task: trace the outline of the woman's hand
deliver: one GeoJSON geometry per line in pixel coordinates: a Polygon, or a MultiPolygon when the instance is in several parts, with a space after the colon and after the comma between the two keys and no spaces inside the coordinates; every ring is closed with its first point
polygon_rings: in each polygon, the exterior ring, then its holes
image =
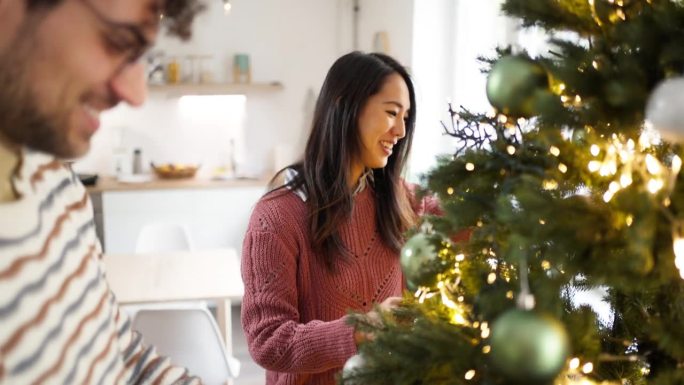
{"type": "MultiPolygon", "coordinates": [[[[378,306],[380,312],[388,312],[398,307],[402,301],[402,297],[389,297],[382,301],[378,306]]],[[[375,337],[372,333],[364,332],[358,330],[354,332],[354,339],[357,346],[364,342],[368,341],[372,341],[375,337]]],[[[367,313],[366,314],[366,318],[368,322],[379,327],[381,324],[381,318],[379,312],[375,308],[367,313]]]]}

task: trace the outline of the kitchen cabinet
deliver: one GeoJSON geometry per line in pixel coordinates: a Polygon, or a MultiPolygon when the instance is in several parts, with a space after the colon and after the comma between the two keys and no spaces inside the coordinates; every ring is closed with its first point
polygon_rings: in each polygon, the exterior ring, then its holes
{"type": "Polygon", "coordinates": [[[194,247],[198,249],[233,248],[240,252],[244,235],[253,207],[266,190],[267,180],[233,180],[221,181],[199,180],[158,180],[142,183],[129,184],[119,183],[112,179],[102,178],[97,185],[89,188],[94,208],[97,230],[106,254],[125,254],[134,253],[137,236],[144,225],[155,222],[176,223],[186,226],[190,233],[194,247]]]}

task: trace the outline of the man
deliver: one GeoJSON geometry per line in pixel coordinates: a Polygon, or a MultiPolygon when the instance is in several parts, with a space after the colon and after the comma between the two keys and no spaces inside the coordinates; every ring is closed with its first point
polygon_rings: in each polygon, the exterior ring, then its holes
{"type": "Polygon", "coordinates": [[[0,0],[0,384],[154,384],[199,382],[182,369],[174,367],[141,344],[141,336],[131,330],[129,320],[121,312],[105,280],[100,247],[95,235],[91,204],[83,187],[61,160],[82,156],[89,149],[90,139],[99,127],[99,113],[123,101],[136,106],[145,98],[145,76],[140,57],[156,38],[162,24],[179,37],[188,37],[193,16],[203,7],[195,0],[22,0],[0,0]]]}

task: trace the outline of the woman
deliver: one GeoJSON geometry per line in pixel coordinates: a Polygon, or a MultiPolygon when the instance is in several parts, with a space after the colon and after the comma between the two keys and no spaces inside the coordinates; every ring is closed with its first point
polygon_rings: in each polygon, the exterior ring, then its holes
{"type": "Polygon", "coordinates": [[[335,374],[356,350],[357,344],[365,337],[346,324],[347,310],[366,311],[372,317],[376,316],[371,309],[375,302],[385,309],[396,306],[402,291],[403,279],[398,260],[403,232],[413,225],[418,214],[411,203],[411,195],[400,176],[411,146],[416,113],[413,85],[405,69],[393,59],[385,55],[353,52],[338,59],[329,70],[316,105],[312,128],[302,161],[283,170],[286,178],[285,185],[266,194],[255,207],[243,245],[242,268],[245,292],[242,308],[242,321],[252,358],[267,370],[267,384],[335,384],[335,374]]]}

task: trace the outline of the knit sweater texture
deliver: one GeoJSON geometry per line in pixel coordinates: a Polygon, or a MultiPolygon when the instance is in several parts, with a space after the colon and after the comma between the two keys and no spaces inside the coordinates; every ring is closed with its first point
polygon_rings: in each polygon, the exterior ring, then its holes
{"type": "MultiPolygon", "coordinates": [[[[351,217],[340,227],[340,237],[351,258],[340,258],[334,262],[334,272],[329,271],[320,257],[313,252],[308,232],[308,210],[305,202],[293,192],[285,189],[268,194],[258,202],[253,212],[244,241],[242,257],[242,277],[246,288],[242,306],[242,321],[250,352],[255,361],[266,369],[266,385],[331,385],[335,383],[335,376],[349,357],[356,353],[352,327],[345,323],[349,309],[368,313],[374,304],[381,302],[388,297],[402,295],[403,278],[397,253],[382,241],[377,227],[374,190],[370,186],[355,196],[351,217]]],[[[426,208],[424,200],[416,209],[417,213],[438,212],[438,204],[434,200],[426,208]]]]}
{"type": "Polygon", "coordinates": [[[60,161],[42,153],[24,149],[12,183],[19,200],[0,204],[0,385],[76,384],[196,384],[200,381],[189,376],[185,369],[171,366],[168,359],[158,356],[152,348],[144,346],[140,334],[132,330],[129,319],[120,311],[115,298],[106,281],[100,245],[96,236],[91,203],[86,191],[76,176],[60,161]]]}

